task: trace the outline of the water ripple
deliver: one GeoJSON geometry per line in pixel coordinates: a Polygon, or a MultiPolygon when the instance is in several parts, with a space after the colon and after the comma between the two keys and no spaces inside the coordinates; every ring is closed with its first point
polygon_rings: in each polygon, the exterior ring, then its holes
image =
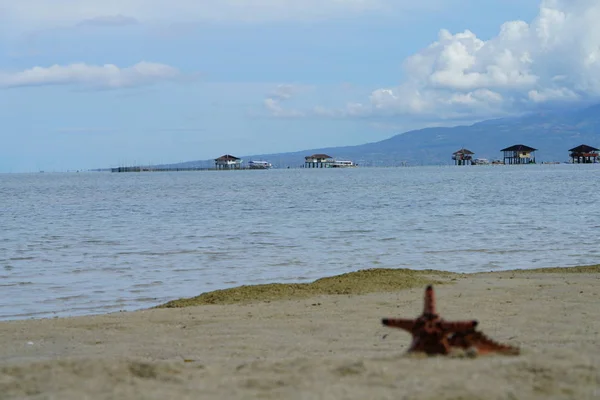
{"type": "Polygon", "coordinates": [[[430,269],[466,272],[600,263],[600,253],[594,233],[600,226],[600,191],[588,183],[597,180],[598,166],[539,166],[523,168],[368,168],[339,171],[273,170],[270,174],[169,173],[123,174],[96,173],[0,175],[2,192],[0,282],[2,288],[0,319],[39,318],[132,310],[207,291],[244,284],[274,282],[302,282],[368,267],[430,269]]]}

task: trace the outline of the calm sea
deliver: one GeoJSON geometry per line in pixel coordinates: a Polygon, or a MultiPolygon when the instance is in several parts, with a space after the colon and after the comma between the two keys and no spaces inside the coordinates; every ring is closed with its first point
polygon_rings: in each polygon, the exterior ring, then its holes
{"type": "Polygon", "coordinates": [[[600,228],[600,165],[560,165],[267,170],[226,172],[10,174],[0,175],[0,320],[93,314],[149,307],[176,298],[193,296],[202,292],[245,284],[276,282],[306,282],[321,277],[373,267],[427,269],[468,272],[600,263],[599,236],[600,228]]]}

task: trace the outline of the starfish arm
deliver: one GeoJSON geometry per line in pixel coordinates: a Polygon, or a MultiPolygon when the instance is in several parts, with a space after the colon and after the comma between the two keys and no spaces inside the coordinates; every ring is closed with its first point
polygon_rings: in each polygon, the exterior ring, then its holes
{"type": "Polygon", "coordinates": [[[416,323],[416,321],[412,319],[405,319],[389,318],[385,318],[381,320],[384,326],[394,327],[399,328],[412,333],[413,330],[416,323]]]}
{"type": "Polygon", "coordinates": [[[476,327],[478,323],[475,319],[471,321],[455,321],[451,322],[445,321],[440,321],[441,329],[447,332],[465,332],[472,331],[476,327]]]}
{"type": "Polygon", "coordinates": [[[436,310],[435,293],[434,293],[432,285],[428,285],[425,291],[424,300],[424,304],[423,315],[434,315],[436,314],[436,310]]]}
{"type": "Polygon", "coordinates": [[[450,345],[458,347],[467,348],[473,347],[477,350],[478,354],[501,353],[503,354],[516,355],[520,353],[519,348],[512,346],[499,343],[491,339],[481,332],[474,331],[470,333],[456,334],[450,339],[450,345]]]}

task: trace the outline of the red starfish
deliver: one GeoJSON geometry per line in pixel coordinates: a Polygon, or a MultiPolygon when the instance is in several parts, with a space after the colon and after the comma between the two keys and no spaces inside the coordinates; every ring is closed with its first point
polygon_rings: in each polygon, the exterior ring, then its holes
{"type": "Polygon", "coordinates": [[[466,349],[475,348],[479,354],[483,354],[495,351],[514,354],[516,349],[510,346],[502,345],[494,342],[482,333],[474,330],[478,323],[476,320],[450,322],[443,320],[435,311],[435,297],[433,288],[430,284],[425,290],[424,307],[423,314],[416,319],[394,319],[386,318],[382,319],[382,323],[387,326],[400,328],[411,333],[413,339],[408,352],[423,352],[430,355],[435,354],[448,354],[452,346],[466,349]]]}
{"type": "Polygon", "coordinates": [[[496,352],[509,355],[516,355],[520,353],[520,350],[516,347],[495,342],[491,339],[481,332],[474,330],[470,332],[460,333],[456,332],[449,337],[449,342],[450,346],[465,349],[475,349],[478,355],[482,355],[496,352]]]}

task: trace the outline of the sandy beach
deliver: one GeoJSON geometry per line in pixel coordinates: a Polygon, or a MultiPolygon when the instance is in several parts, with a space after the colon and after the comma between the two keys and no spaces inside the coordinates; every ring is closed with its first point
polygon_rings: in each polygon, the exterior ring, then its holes
{"type": "Polygon", "coordinates": [[[464,274],[445,273],[374,270],[367,274],[333,277],[311,285],[269,285],[218,292],[153,309],[96,316],[0,322],[0,399],[414,399],[600,399],[600,266],[575,268],[464,274]],[[440,315],[446,319],[478,319],[480,329],[495,340],[522,348],[519,356],[442,357],[406,356],[410,335],[403,331],[382,326],[381,317],[417,317],[422,311],[424,286],[433,282],[440,315]]]}

